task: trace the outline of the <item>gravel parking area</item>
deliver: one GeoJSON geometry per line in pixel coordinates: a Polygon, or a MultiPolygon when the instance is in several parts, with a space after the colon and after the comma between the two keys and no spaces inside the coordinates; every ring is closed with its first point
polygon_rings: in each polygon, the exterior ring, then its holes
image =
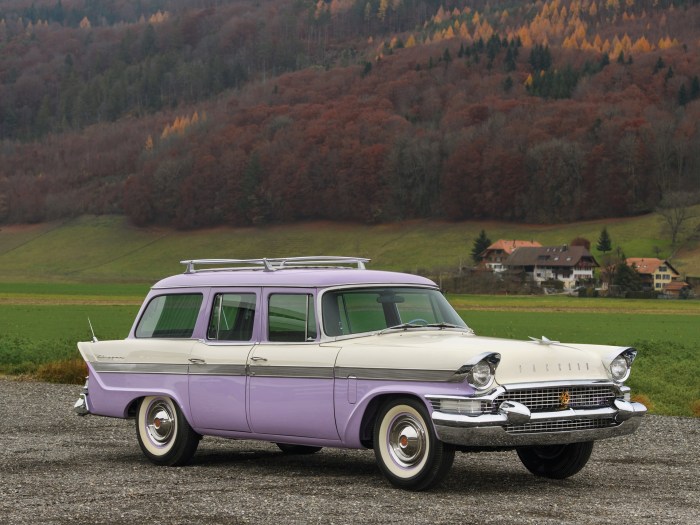
{"type": "Polygon", "coordinates": [[[133,421],[75,416],[71,409],[81,387],[0,379],[0,522],[13,524],[36,523],[208,523],[392,523],[516,523],[598,525],[607,523],[654,524],[696,524],[700,513],[700,419],[647,416],[638,433],[629,437],[598,442],[586,469],[565,481],[539,479],[526,472],[514,452],[458,454],[447,482],[431,492],[413,493],[393,489],[381,476],[371,451],[325,449],[312,456],[285,456],[273,444],[204,438],[191,466],[170,468],[152,466],[141,454],[136,439],[133,421]]]}

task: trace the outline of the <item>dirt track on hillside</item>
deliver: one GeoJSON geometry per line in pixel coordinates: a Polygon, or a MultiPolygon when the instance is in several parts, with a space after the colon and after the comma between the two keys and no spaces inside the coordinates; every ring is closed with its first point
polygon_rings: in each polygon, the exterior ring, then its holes
{"type": "Polygon", "coordinates": [[[140,306],[144,299],[118,299],[95,297],[96,298],[73,297],[35,296],[18,296],[0,295],[0,305],[14,305],[18,306],[33,305],[62,306],[75,305],[79,306],[83,305],[114,306],[140,306]]]}

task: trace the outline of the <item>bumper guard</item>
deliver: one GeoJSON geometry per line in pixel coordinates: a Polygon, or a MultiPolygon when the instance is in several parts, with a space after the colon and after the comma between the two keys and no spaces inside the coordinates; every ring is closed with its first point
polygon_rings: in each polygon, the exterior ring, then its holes
{"type": "Polygon", "coordinates": [[[504,401],[496,414],[465,415],[433,411],[432,418],[438,438],[443,442],[463,446],[500,447],[562,444],[603,439],[631,434],[639,427],[642,417],[648,409],[642,404],[621,399],[616,399],[611,407],[591,409],[569,409],[546,412],[532,412],[524,404],[513,401],[504,401]],[[567,422],[593,421],[591,420],[608,420],[612,423],[608,426],[577,429],[567,428],[567,422]],[[539,431],[535,430],[528,431],[525,424],[562,423],[562,430],[539,431]],[[509,427],[521,427],[517,432],[509,431],[509,427]]]}

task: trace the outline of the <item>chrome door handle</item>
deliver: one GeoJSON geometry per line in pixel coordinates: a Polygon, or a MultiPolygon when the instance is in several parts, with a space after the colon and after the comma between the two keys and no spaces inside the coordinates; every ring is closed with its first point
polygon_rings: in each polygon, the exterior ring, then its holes
{"type": "Polygon", "coordinates": [[[250,359],[253,361],[258,361],[267,362],[267,359],[263,357],[255,356],[254,356],[250,359]]]}
{"type": "Polygon", "coordinates": [[[193,364],[204,364],[207,362],[203,359],[195,358],[188,358],[189,362],[193,364]]]}

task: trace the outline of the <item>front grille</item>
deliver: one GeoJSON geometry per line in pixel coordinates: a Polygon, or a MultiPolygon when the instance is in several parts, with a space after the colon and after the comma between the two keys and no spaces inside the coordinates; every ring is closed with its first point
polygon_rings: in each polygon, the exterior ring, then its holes
{"type": "Polygon", "coordinates": [[[510,433],[534,433],[557,432],[583,430],[590,429],[605,428],[615,426],[615,421],[611,418],[593,419],[565,420],[528,423],[524,425],[510,425],[506,427],[506,431],[510,433]]]}
{"type": "Polygon", "coordinates": [[[546,412],[559,410],[567,408],[580,409],[591,409],[612,406],[617,394],[612,386],[558,386],[553,387],[513,390],[509,390],[497,397],[494,401],[492,409],[496,413],[501,403],[506,400],[521,403],[528,407],[531,412],[546,412]]]}

